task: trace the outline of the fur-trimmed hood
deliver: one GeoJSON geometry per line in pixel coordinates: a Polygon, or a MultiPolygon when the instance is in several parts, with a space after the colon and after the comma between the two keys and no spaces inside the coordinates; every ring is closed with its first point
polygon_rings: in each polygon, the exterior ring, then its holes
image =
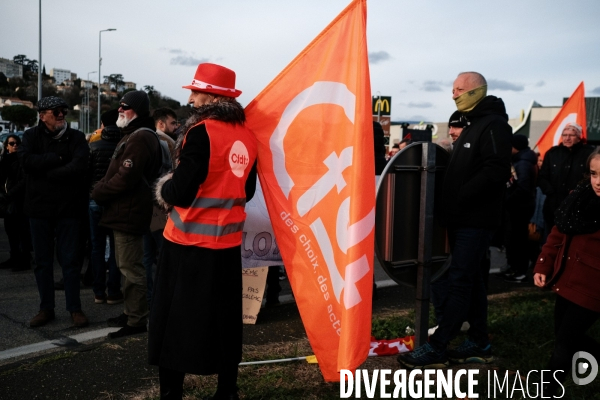
{"type": "Polygon", "coordinates": [[[212,119],[234,124],[242,124],[246,121],[244,110],[241,104],[233,98],[225,97],[218,97],[216,102],[210,103],[193,110],[191,115],[186,121],[181,133],[178,137],[176,143],[176,157],[178,160],[180,150],[185,136],[192,127],[205,120],[212,119]]]}
{"type": "Polygon", "coordinates": [[[240,103],[233,98],[219,97],[218,101],[204,105],[196,109],[194,109],[191,115],[187,120],[182,131],[185,133],[193,126],[204,120],[210,119],[237,124],[242,124],[246,121],[244,110],[240,103]]]}

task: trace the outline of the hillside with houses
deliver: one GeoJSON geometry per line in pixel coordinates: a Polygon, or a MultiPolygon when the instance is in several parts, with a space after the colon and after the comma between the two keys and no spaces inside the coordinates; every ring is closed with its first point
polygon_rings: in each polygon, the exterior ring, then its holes
{"type": "MultiPolygon", "coordinates": [[[[103,76],[103,82],[98,89],[98,83],[88,79],[78,77],[77,72],[64,68],[51,68],[48,74],[44,65],[41,69],[42,79],[42,97],[53,96],[61,97],[69,106],[69,114],[67,119],[71,126],[87,133],[94,131],[97,127],[98,99],[101,103],[101,113],[118,106],[119,99],[127,92],[133,90],[143,90],[148,93],[152,109],[163,107],[168,107],[176,111],[179,118],[186,118],[190,110],[187,105],[182,106],[178,101],[164,96],[150,84],[139,87],[135,82],[127,81],[122,74],[114,74],[103,76]]],[[[0,57],[0,126],[2,132],[11,131],[20,131],[35,124],[37,120],[37,114],[35,108],[38,98],[38,76],[40,69],[36,60],[29,59],[26,55],[16,55],[11,59],[0,57]]]]}

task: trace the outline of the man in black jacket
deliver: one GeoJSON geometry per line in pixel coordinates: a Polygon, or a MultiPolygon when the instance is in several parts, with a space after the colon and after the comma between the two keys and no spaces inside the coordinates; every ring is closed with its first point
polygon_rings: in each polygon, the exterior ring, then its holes
{"type": "Polygon", "coordinates": [[[495,96],[487,96],[487,85],[483,76],[475,71],[458,74],[453,86],[453,97],[459,110],[464,116],[467,125],[454,144],[454,149],[444,178],[442,194],[442,216],[447,226],[448,238],[452,255],[451,265],[442,279],[447,290],[439,326],[428,342],[411,352],[400,355],[398,361],[411,368],[443,367],[449,365],[449,360],[457,363],[472,362],[489,362],[493,359],[487,333],[487,297],[484,281],[486,265],[483,261],[494,229],[500,225],[506,183],[510,176],[511,139],[512,131],[509,125],[503,101],[495,96]],[[469,338],[455,350],[446,350],[448,343],[459,331],[464,321],[470,321],[469,338]]]}
{"type": "Polygon", "coordinates": [[[80,291],[80,279],[81,265],[77,246],[81,233],[81,222],[87,210],[88,194],[86,182],[89,150],[84,133],[69,128],[65,119],[68,109],[67,104],[62,99],[55,97],[45,97],[38,102],[39,120],[38,125],[24,133],[22,145],[18,151],[22,168],[26,175],[26,189],[24,211],[29,217],[36,264],[34,271],[41,299],[39,312],[30,322],[30,327],[38,327],[44,325],[55,318],[55,299],[53,273],[54,250],[56,246],[56,254],[63,272],[66,306],[76,327],[88,326],[88,319],[81,310],[80,291]]]}
{"type": "Polygon", "coordinates": [[[117,145],[105,176],[94,186],[92,197],[99,205],[104,207],[99,226],[113,230],[117,265],[123,276],[124,313],[107,321],[109,326],[121,327],[120,331],[109,333],[108,338],[116,338],[145,332],[148,313],[147,286],[146,272],[142,262],[143,256],[143,234],[147,231],[151,221],[153,205],[151,185],[155,179],[161,165],[161,157],[159,141],[154,131],[154,121],[149,114],[149,99],[145,91],[130,91],[124,95],[120,102],[118,119],[116,124],[121,130],[123,137],[117,145]]]}
{"type": "Polygon", "coordinates": [[[562,143],[553,147],[545,153],[543,163],[539,174],[538,185],[546,196],[543,209],[546,236],[549,233],[554,225],[554,213],[562,202],[584,177],[587,159],[594,149],[594,147],[583,142],[581,138],[582,136],[582,130],[581,126],[572,122],[566,125],[561,135],[562,143]]]}

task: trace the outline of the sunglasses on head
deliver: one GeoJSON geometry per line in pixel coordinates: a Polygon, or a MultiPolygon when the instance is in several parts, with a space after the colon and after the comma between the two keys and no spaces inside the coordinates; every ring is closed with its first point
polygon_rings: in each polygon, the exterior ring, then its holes
{"type": "Polygon", "coordinates": [[[7,142],[7,145],[12,146],[18,145],[18,143],[14,141],[12,142],[7,142]]]}
{"type": "Polygon", "coordinates": [[[55,109],[51,110],[47,110],[51,113],[56,117],[57,117],[62,113],[63,116],[66,116],[68,113],[68,109],[55,109]]]}
{"type": "Polygon", "coordinates": [[[128,105],[124,103],[120,103],[120,107],[118,107],[125,111],[132,109],[132,106],[128,105]]]}

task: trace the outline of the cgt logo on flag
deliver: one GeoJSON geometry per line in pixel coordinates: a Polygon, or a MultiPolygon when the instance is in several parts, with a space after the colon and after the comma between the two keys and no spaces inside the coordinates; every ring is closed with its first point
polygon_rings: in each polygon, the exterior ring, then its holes
{"type": "Polygon", "coordinates": [[[375,190],[371,104],[365,29],[366,15],[366,0],[355,0],[249,104],[246,110],[247,124],[257,136],[259,151],[258,172],[274,232],[307,333],[325,379],[338,382],[340,369],[355,369],[366,359],[370,346],[370,341],[375,190]]]}

